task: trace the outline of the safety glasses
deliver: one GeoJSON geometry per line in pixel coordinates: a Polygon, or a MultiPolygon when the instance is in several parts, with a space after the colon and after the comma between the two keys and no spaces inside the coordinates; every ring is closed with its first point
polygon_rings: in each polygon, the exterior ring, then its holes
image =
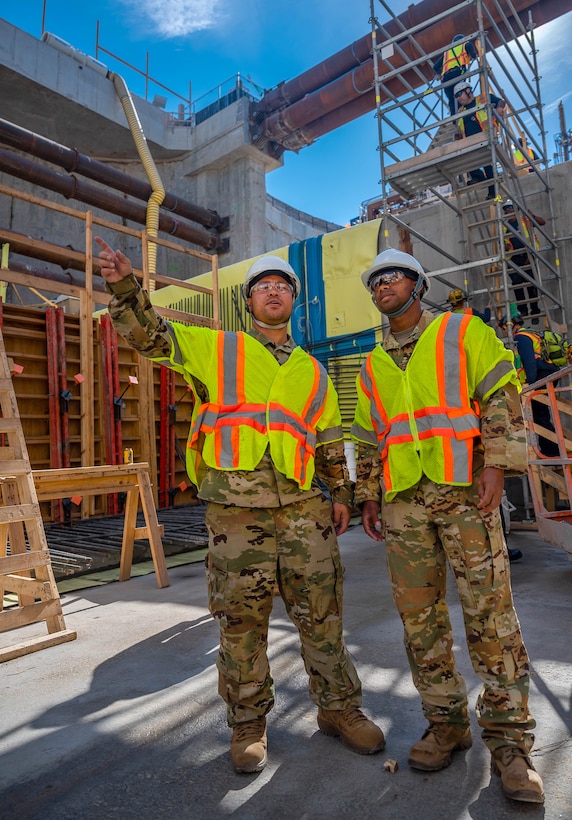
{"type": "Polygon", "coordinates": [[[293,293],[293,289],[291,285],[284,281],[264,281],[255,284],[251,287],[250,292],[265,293],[271,292],[286,293],[288,292],[293,293]]]}
{"type": "Polygon", "coordinates": [[[385,271],[382,273],[375,275],[370,284],[370,287],[374,289],[384,285],[391,285],[402,281],[407,276],[402,270],[395,270],[393,271],[385,271]]]}

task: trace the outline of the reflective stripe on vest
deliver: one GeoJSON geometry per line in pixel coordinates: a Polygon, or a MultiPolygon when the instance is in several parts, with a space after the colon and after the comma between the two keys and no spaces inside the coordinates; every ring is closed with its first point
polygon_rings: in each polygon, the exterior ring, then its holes
{"type": "MultiPolygon", "coordinates": [[[[531,239],[528,227],[527,220],[521,216],[519,220],[522,232],[522,234],[529,244],[531,244],[531,239]]],[[[509,234],[507,226],[503,224],[503,231],[505,235],[505,243],[510,249],[514,250],[512,243],[513,236],[509,234]]],[[[533,231],[533,242],[536,250],[540,250],[540,244],[536,232],[533,231]]]]}
{"type": "Polygon", "coordinates": [[[266,405],[246,404],[244,389],[244,335],[232,333],[222,333],[217,336],[219,365],[217,394],[213,402],[201,405],[191,430],[189,445],[193,446],[197,441],[200,432],[213,434],[215,438],[215,449],[217,465],[223,469],[237,468],[239,456],[238,440],[240,425],[254,426],[262,435],[266,435],[266,405]]]}
{"type": "MultiPolygon", "coordinates": [[[[524,329],[517,331],[514,335],[515,341],[517,336],[525,336],[531,339],[533,346],[533,351],[535,359],[542,360],[542,342],[540,336],[531,331],[524,329]]],[[[521,385],[527,385],[527,375],[520,355],[517,350],[515,357],[515,364],[521,385]]]]}
{"type": "MultiPolygon", "coordinates": [[[[394,445],[413,444],[417,452],[423,449],[423,442],[441,438],[443,470],[440,483],[470,484],[472,479],[472,439],[480,434],[479,419],[468,397],[467,366],[463,342],[468,323],[474,321],[467,315],[449,313],[435,320],[438,326],[435,348],[437,385],[428,386],[428,392],[437,398],[437,406],[412,407],[389,418],[386,404],[391,404],[394,395],[384,404],[376,385],[378,381],[383,384],[383,362],[374,358],[376,351],[371,354],[362,368],[360,379],[361,387],[370,400],[371,419],[383,462],[386,493],[391,494],[394,485],[391,474],[391,452],[394,445]],[[376,379],[374,361],[381,367],[376,379]]],[[[371,441],[371,432],[354,425],[352,432],[358,439],[371,441]]],[[[401,371],[406,399],[409,394],[406,372],[401,371]]]]}
{"type": "MultiPolygon", "coordinates": [[[[488,120],[487,107],[479,109],[475,114],[477,120],[480,127],[481,131],[485,130],[488,120]]],[[[463,137],[465,136],[465,127],[464,118],[462,117],[457,121],[457,125],[463,137]]],[[[471,116],[472,106],[468,109],[465,105],[458,113],[462,114],[465,116],[471,116]]],[[[483,96],[480,96],[475,99],[475,107],[478,106],[484,105],[486,101],[483,96]]]]}
{"type": "Polygon", "coordinates": [[[301,486],[306,482],[308,462],[315,456],[316,438],[316,424],[323,410],[326,398],[328,385],[326,372],[314,358],[309,359],[314,367],[314,382],[305,407],[300,416],[292,412],[286,407],[273,403],[269,404],[268,413],[268,427],[270,435],[276,432],[287,433],[297,441],[295,456],[294,474],[301,486]]]}
{"type": "MultiPolygon", "coordinates": [[[[525,155],[520,148],[515,148],[513,154],[514,159],[514,163],[517,168],[525,166],[531,167],[527,159],[525,155]]],[[[530,160],[534,162],[535,158],[534,152],[532,148],[527,148],[526,153],[530,159],[530,160]]]]}
{"type": "Polygon", "coordinates": [[[534,355],[536,359],[542,359],[542,342],[541,337],[533,332],[526,329],[521,329],[523,330],[518,330],[515,334],[515,338],[520,335],[525,336],[531,339],[533,346],[534,355]]]}
{"type": "MultiPolygon", "coordinates": [[[[288,361],[302,360],[301,365],[305,370],[312,366],[311,386],[306,395],[301,413],[275,400],[265,403],[247,402],[244,333],[220,332],[217,336],[217,354],[216,387],[210,391],[210,401],[200,406],[193,421],[188,446],[199,450],[199,438],[201,434],[213,436],[214,467],[220,469],[253,469],[256,464],[244,464],[240,448],[241,429],[249,428],[255,433],[268,438],[272,450],[274,442],[276,453],[275,460],[291,455],[293,464],[288,472],[302,487],[312,481],[313,469],[309,475],[308,465],[314,459],[317,438],[316,425],[324,411],[328,390],[328,378],[325,369],[311,356],[296,348],[288,361]]],[[[278,367],[275,375],[260,373],[259,387],[267,381],[269,394],[282,369],[278,367]]]]}
{"type": "Polygon", "coordinates": [[[469,67],[471,61],[467,52],[464,44],[451,48],[446,51],[443,58],[442,76],[453,68],[458,67],[460,68],[462,73],[469,67]]]}

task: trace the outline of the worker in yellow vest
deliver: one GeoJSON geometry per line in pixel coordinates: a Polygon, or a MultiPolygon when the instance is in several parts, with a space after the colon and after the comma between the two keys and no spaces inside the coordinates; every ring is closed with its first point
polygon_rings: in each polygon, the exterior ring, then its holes
{"type": "Polygon", "coordinates": [[[406,652],[428,725],[423,737],[409,749],[410,766],[430,773],[450,765],[452,753],[472,746],[466,687],[456,667],[453,651],[454,640],[446,600],[446,564],[450,565],[462,606],[466,636],[473,667],[483,684],[477,703],[477,715],[483,738],[507,796],[525,802],[543,802],[543,784],[530,759],[535,723],[528,710],[529,664],[511,594],[509,562],[499,514],[511,430],[510,407],[518,406],[518,380],[512,357],[492,329],[474,317],[449,312],[435,316],[420,306],[431,282],[419,260],[408,254],[391,248],[381,252],[361,277],[376,306],[389,322],[389,332],[365,360],[357,380],[358,400],[352,432],[356,445],[357,479],[354,503],[361,507],[364,531],[376,541],[384,541],[395,602],[403,623],[406,652]]]}
{"type": "Polygon", "coordinates": [[[467,305],[467,295],[461,289],[457,288],[449,292],[447,299],[451,306],[451,311],[454,313],[459,313],[476,316],[486,323],[489,323],[491,318],[491,309],[488,305],[483,312],[480,311],[467,305]]]}
{"type": "Polygon", "coordinates": [[[533,163],[537,162],[539,158],[533,149],[529,146],[523,147],[523,137],[518,137],[518,147],[514,147],[513,154],[514,163],[517,169],[528,167],[528,173],[534,173],[533,163]]]}
{"type": "MultiPolygon", "coordinates": [[[[546,354],[546,348],[540,334],[531,329],[524,326],[524,316],[518,312],[511,317],[513,328],[513,341],[516,348],[516,361],[519,378],[522,385],[531,384],[559,371],[559,366],[548,360],[546,354]]],[[[554,433],[555,429],[551,416],[550,408],[546,404],[533,399],[530,404],[534,421],[539,426],[554,433]]],[[[541,454],[547,457],[559,457],[559,447],[555,442],[545,436],[538,435],[538,447],[541,454]]],[[[502,330],[506,332],[508,323],[506,316],[502,316],[499,324],[502,330]]]]}
{"type": "MultiPolygon", "coordinates": [[[[471,85],[468,81],[462,80],[454,86],[454,94],[457,104],[457,110],[460,116],[457,122],[460,135],[463,138],[486,131],[489,126],[487,109],[486,107],[475,110],[480,106],[484,106],[486,101],[485,97],[481,95],[475,98],[471,85]]],[[[483,168],[470,171],[468,184],[473,184],[493,178],[493,169],[491,164],[483,168]]],[[[496,116],[503,116],[506,109],[506,102],[497,96],[490,93],[489,101],[496,116]]],[[[488,187],[487,199],[493,199],[495,195],[494,183],[488,187]]]]}
{"type": "Polygon", "coordinates": [[[456,104],[453,89],[456,79],[469,70],[472,61],[477,60],[477,53],[474,44],[471,40],[467,40],[463,34],[456,34],[447,50],[433,63],[433,69],[440,78],[446,94],[451,116],[456,113],[456,104]]]}
{"type": "Polygon", "coordinates": [[[265,256],[250,265],[242,290],[254,325],[249,332],[226,332],[163,320],[152,308],[148,295],[139,287],[128,258],[97,237],[101,272],[113,297],[108,308],[117,331],[143,355],[182,374],[191,387],[195,400],[187,452],[187,470],[198,488],[199,497],[208,503],[206,522],[209,533],[207,576],[210,612],[219,624],[220,646],[218,655],[219,693],[227,703],[227,720],[232,729],[231,760],[236,772],[260,772],[267,760],[266,717],[274,705],[274,688],[267,655],[267,636],[276,582],[289,615],[299,632],[312,701],[318,706],[318,727],[325,734],[337,737],[357,753],[371,754],[384,748],[384,733],[361,712],[361,684],[342,637],[342,569],[337,538],[349,525],[353,486],[346,466],[340,413],[335,389],[323,366],[294,343],[286,329],[300,289],[300,280],[289,263],[276,256],[265,256]],[[327,498],[317,482],[318,476],[330,492],[327,498]]]}

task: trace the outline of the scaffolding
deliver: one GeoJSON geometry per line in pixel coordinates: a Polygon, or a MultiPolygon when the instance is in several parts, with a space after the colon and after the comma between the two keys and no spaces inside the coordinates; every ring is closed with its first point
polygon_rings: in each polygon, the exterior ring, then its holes
{"type": "Polygon", "coordinates": [[[431,19],[408,29],[384,0],[370,0],[374,74],[381,174],[381,196],[374,212],[382,219],[381,237],[388,244],[390,224],[421,242],[439,263],[430,270],[431,276],[453,289],[463,287],[476,308],[490,305],[498,322],[502,315],[509,317],[517,310],[526,315],[531,307],[533,323],[554,330],[566,331],[557,237],[550,181],[532,12],[528,11],[526,26],[510,0],[466,0],[431,19]],[[427,80],[433,65],[449,46],[442,37],[426,35],[429,27],[452,25],[461,25],[462,43],[473,42],[477,56],[461,76],[474,87],[475,107],[471,112],[487,118],[487,124],[479,133],[463,138],[458,125],[460,114],[449,114],[446,89],[459,81],[459,75],[443,85],[439,76],[427,80]],[[461,229],[444,237],[415,229],[405,221],[408,210],[428,200],[439,200],[446,208],[453,226],[456,220],[461,229]],[[378,5],[392,19],[400,32],[392,38],[376,16],[378,5]],[[531,201],[541,201],[544,219],[535,217],[530,208],[531,201]],[[504,116],[494,111],[496,97],[507,102],[504,116]],[[513,216],[502,208],[508,199],[513,202],[513,216]]]}

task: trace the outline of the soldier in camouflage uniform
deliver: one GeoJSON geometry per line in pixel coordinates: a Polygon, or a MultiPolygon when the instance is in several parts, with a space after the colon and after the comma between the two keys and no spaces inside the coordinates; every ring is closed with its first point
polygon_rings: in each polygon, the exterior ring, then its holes
{"type": "Polygon", "coordinates": [[[300,284],[292,267],[280,257],[268,256],[256,261],[250,268],[242,289],[255,326],[247,334],[224,332],[166,321],[158,316],[133,275],[129,260],[97,237],[102,273],[113,296],[109,309],[116,330],[144,356],[179,371],[191,385],[196,398],[187,453],[187,468],[208,506],[206,519],[209,535],[207,578],[210,611],[220,626],[219,693],[226,702],[229,727],[233,728],[231,759],[236,772],[260,771],[266,763],[266,716],[274,705],[274,687],[267,656],[267,636],[275,584],[300,635],[302,657],[309,677],[310,698],[318,707],[318,726],[323,733],[339,738],[357,753],[370,754],[384,748],[383,732],[360,711],[362,687],[342,637],[342,569],[337,538],[349,525],[353,489],[346,466],[339,409],[334,387],[320,364],[297,347],[286,329],[300,284]],[[327,487],[331,500],[319,488],[316,477],[327,487]]]}
{"type": "Polygon", "coordinates": [[[380,312],[389,318],[390,331],[367,359],[358,378],[358,403],[352,433],[357,442],[355,504],[362,508],[363,529],[376,541],[385,541],[394,598],[404,626],[404,640],[413,678],[429,727],[410,751],[410,766],[425,771],[438,771],[451,763],[452,752],[472,745],[466,686],[454,663],[452,631],[445,597],[447,561],[452,571],[462,605],[468,648],[473,666],[484,685],[476,705],[484,742],[491,752],[493,770],[501,775],[504,792],[514,800],[543,802],[543,785],[529,758],[535,723],[528,710],[529,662],[512,599],[508,559],[499,513],[513,408],[518,405],[518,381],[511,355],[481,319],[450,313],[436,317],[419,305],[430,281],[419,262],[411,255],[388,248],[361,277],[380,312]]]}

